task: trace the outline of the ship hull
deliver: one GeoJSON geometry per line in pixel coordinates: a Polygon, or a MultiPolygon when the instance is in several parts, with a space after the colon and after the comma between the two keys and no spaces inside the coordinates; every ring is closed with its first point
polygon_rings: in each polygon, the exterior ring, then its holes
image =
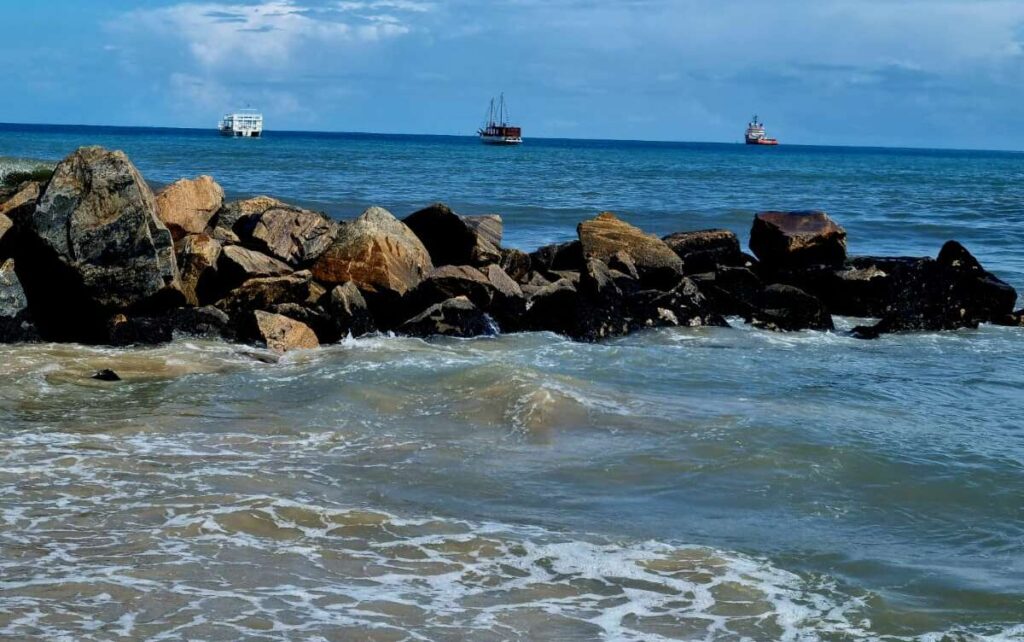
{"type": "Polygon", "coordinates": [[[769,146],[776,146],[780,143],[775,139],[746,139],[746,145],[769,146]]]}
{"type": "Polygon", "coordinates": [[[522,137],[500,136],[480,135],[480,140],[483,144],[501,146],[512,146],[522,144],[522,137]]]}

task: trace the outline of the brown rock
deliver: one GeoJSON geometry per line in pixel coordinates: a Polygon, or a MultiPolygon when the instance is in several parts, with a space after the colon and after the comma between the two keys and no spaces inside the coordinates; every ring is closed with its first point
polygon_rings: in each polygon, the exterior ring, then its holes
{"type": "Polygon", "coordinates": [[[459,296],[434,305],[401,325],[397,330],[403,334],[422,337],[438,335],[465,337],[494,334],[495,329],[489,317],[476,306],[466,296],[459,296]]]}
{"type": "Polygon", "coordinates": [[[288,275],[293,271],[287,264],[261,253],[238,246],[225,246],[218,262],[218,269],[222,280],[229,289],[251,278],[288,275]]]}
{"type": "Polygon", "coordinates": [[[271,197],[262,195],[246,199],[227,203],[218,211],[216,216],[215,227],[232,231],[239,222],[251,216],[256,215],[274,208],[289,208],[289,205],[271,197]]]}
{"type": "Polygon", "coordinates": [[[181,289],[189,305],[198,306],[210,300],[215,294],[215,285],[218,261],[222,252],[222,244],[205,234],[189,235],[176,244],[181,280],[181,289]]]}
{"type": "Polygon", "coordinates": [[[464,216],[463,219],[469,228],[475,232],[478,236],[489,243],[496,248],[500,248],[503,236],[503,222],[501,216],[496,214],[488,215],[464,216]]]}
{"type": "Polygon", "coordinates": [[[764,212],[757,215],[754,220],[749,244],[750,248],[766,269],[795,268],[817,265],[841,266],[846,258],[846,231],[824,212],[818,211],[800,212],[764,212]]]}
{"type": "Polygon", "coordinates": [[[233,317],[257,310],[269,310],[274,306],[288,303],[311,306],[317,304],[327,291],[312,279],[312,275],[307,270],[284,276],[252,278],[233,290],[217,303],[217,307],[225,311],[228,315],[233,317]]]}
{"type": "Polygon", "coordinates": [[[282,353],[298,349],[314,349],[319,347],[319,342],[315,333],[307,325],[284,316],[257,310],[254,314],[256,328],[259,340],[266,344],[268,348],[278,353],[282,353]]]}
{"type": "Polygon", "coordinates": [[[237,233],[242,243],[296,267],[306,265],[318,258],[331,244],[338,229],[338,224],[319,213],[281,204],[275,204],[267,209],[250,214],[235,224],[233,231],[237,233]]]}
{"type": "Polygon", "coordinates": [[[7,200],[0,204],[0,216],[17,218],[20,213],[29,213],[25,211],[32,208],[38,200],[41,192],[41,183],[34,181],[30,181],[23,184],[19,190],[7,200]]]}
{"type": "Polygon", "coordinates": [[[666,281],[682,272],[682,261],[671,248],[662,240],[620,220],[613,213],[603,212],[593,219],[580,223],[577,229],[584,257],[596,258],[606,263],[618,252],[625,251],[632,259],[641,278],[649,278],[666,281]]]}
{"type": "Polygon", "coordinates": [[[222,206],[224,195],[223,189],[212,177],[204,175],[193,179],[181,179],[173,183],[157,194],[155,201],[157,214],[170,231],[176,241],[190,234],[198,234],[206,231],[210,221],[222,206]]]}
{"type": "Polygon", "coordinates": [[[531,265],[531,256],[521,250],[509,248],[507,249],[502,249],[499,264],[506,273],[513,279],[520,282],[527,276],[530,271],[531,265]]]}
{"type": "Polygon", "coordinates": [[[325,284],[334,285],[351,281],[363,291],[374,292],[386,291],[401,295],[416,286],[433,267],[428,251],[412,231],[383,208],[371,207],[355,220],[341,225],[335,240],[311,267],[314,277],[325,284]]]}

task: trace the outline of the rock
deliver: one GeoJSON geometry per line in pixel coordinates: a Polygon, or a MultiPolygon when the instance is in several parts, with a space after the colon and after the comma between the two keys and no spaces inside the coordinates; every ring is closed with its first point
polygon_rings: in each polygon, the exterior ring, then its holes
{"type": "Polygon", "coordinates": [[[9,258],[12,248],[14,233],[12,233],[14,225],[10,218],[0,213],[0,259],[9,258]]]}
{"type": "Polygon", "coordinates": [[[797,268],[814,265],[842,266],[846,258],[846,231],[824,212],[818,211],[798,212],[764,212],[756,215],[752,226],[749,247],[766,269],[797,268]]]}
{"type": "Polygon", "coordinates": [[[525,308],[525,296],[519,284],[512,279],[499,265],[493,264],[486,267],[483,272],[492,289],[492,314],[498,312],[494,315],[509,321],[511,316],[519,316],[525,308]]]}
{"type": "Polygon", "coordinates": [[[432,305],[461,296],[465,296],[478,307],[485,310],[490,306],[493,293],[493,287],[487,277],[477,267],[444,265],[433,269],[418,286],[408,293],[404,300],[408,312],[419,312],[432,305]]]}
{"type": "Polygon", "coordinates": [[[0,216],[13,220],[18,220],[25,217],[30,216],[38,201],[42,188],[42,184],[37,181],[28,181],[21,186],[15,193],[6,200],[0,204],[0,216]]]}
{"type": "Polygon", "coordinates": [[[671,327],[696,327],[700,326],[727,327],[727,323],[718,311],[713,308],[710,301],[700,290],[699,286],[690,278],[682,278],[676,286],[667,291],[653,290],[641,291],[631,297],[630,312],[636,328],[671,327]]]}
{"type": "Polygon", "coordinates": [[[583,254],[580,240],[542,246],[528,255],[529,259],[530,270],[534,271],[579,270],[583,264],[583,254]]]}
{"type": "Polygon", "coordinates": [[[171,233],[176,241],[190,234],[199,234],[207,231],[210,221],[222,206],[224,195],[223,189],[212,177],[204,175],[193,179],[181,179],[166,187],[156,195],[155,202],[157,215],[171,233]]]}
{"type": "Polygon", "coordinates": [[[422,242],[435,266],[456,265],[468,265],[479,266],[499,262],[501,258],[497,243],[491,241],[496,235],[500,243],[501,231],[501,217],[477,217],[471,221],[458,215],[443,203],[436,203],[410,215],[402,220],[422,242]]]}
{"type": "Polygon", "coordinates": [[[269,277],[251,278],[230,292],[215,305],[232,317],[241,317],[243,313],[259,310],[270,310],[275,306],[283,304],[297,304],[305,306],[316,306],[326,294],[326,290],[313,279],[310,272],[302,271],[290,275],[269,277]]]}
{"type": "Polygon", "coordinates": [[[876,307],[882,308],[881,320],[875,325],[854,328],[853,335],[863,338],[874,338],[884,333],[907,331],[934,331],[976,327],[981,323],[1003,323],[1012,312],[1017,296],[1013,288],[982,268],[981,264],[959,243],[951,241],[944,245],[936,260],[926,259],[907,260],[897,265],[902,269],[887,278],[881,291],[883,306],[876,302],[876,307]]]}
{"type": "Polygon", "coordinates": [[[496,214],[485,215],[467,216],[462,217],[464,221],[476,235],[489,243],[495,248],[500,248],[503,237],[503,222],[501,216],[496,214]]]}
{"type": "Polygon", "coordinates": [[[214,300],[219,295],[217,281],[218,274],[217,267],[222,251],[222,244],[204,233],[184,237],[176,246],[182,291],[189,305],[197,306],[214,300]]]}
{"type": "Polygon", "coordinates": [[[349,282],[335,287],[324,302],[324,306],[333,324],[334,342],[349,335],[356,337],[371,333],[376,329],[366,301],[355,284],[349,282]]]}
{"type": "Polygon", "coordinates": [[[531,265],[531,261],[530,256],[521,250],[508,248],[510,249],[501,249],[501,257],[499,263],[500,267],[514,280],[521,283],[530,271],[531,265]]]}
{"type": "Polygon", "coordinates": [[[257,278],[288,275],[293,271],[287,264],[261,253],[238,246],[224,246],[217,264],[219,290],[229,290],[252,278],[257,278]]]}
{"type": "Polygon", "coordinates": [[[342,225],[334,242],[311,267],[314,277],[321,282],[333,286],[351,281],[365,293],[381,293],[401,296],[416,286],[433,267],[430,256],[418,237],[405,225],[393,217],[388,211],[378,207],[371,207],[355,220],[342,225]]]}
{"type": "Polygon", "coordinates": [[[806,329],[821,330],[834,330],[831,316],[820,300],[793,286],[778,284],[773,284],[766,287],[758,298],[756,308],[751,313],[747,321],[760,328],[779,331],[794,331],[806,329]]]}
{"type": "Polygon", "coordinates": [[[631,258],[642,280],[655,287],[665,284],[674,284],[682,272],[683,264],[678,255],[662,240],[622,221],[610,212],[603,212],[593,219],[579,223],[577,228],[583,256],[598,259],[606,263],[618,252],[626,252],[631,258]]]}
{"type": "Polygon", "coordinates": [[[14,260],[8,258],[0,267],[0,343],[22,342],[37,339],[38,335],[32,322],[27,298],[16,273],[14,260]]]}
{"type": "Polygon", "coordinates": [[[580,301],[580,296],[575,286],[569,280],[563,279],[538,288],[532,294],[527,301],[521,325],[522,330],[550,331],[567,336],[575,336],[577,332],[577,311],[580,301]]]}
{"type": "Polygon", "coordinates": [[[281,315],[257,310],[254,314],[255,327],[258,339],[269,349],[275,352],[282,353],[299,349],[314,349],[320,346],[317,337],[311,328],[300,322],[281,315]]]}
{"type": "Polygon", "coordinates": [[[110,369],[104,369],[95,373],[91,378],[96,380],[108,382],[114,382],[121,381],[121,377],[114,371],[110,369]]]}
{"type": "Polygon", "coordinates": [[[251,213],[237,221],[233,229],[243,244],[295,267],[307,266],[317,259],[331,244],[339,225],[322,214],[274,202],[268,209],[251,213]]]}
{"type": "Polygon", "coordinates": [[[495,334],[494,325],[490,318],[466,297],[459,296],[431,306],[421,313],[401,324],[398,328],[399,333],[411,336],[426,337],[436,335],[467,337],[495,334]]]}
{"type": "Polygon", "coordinates": [[[743,266],[746,262],[740,247],[739,239],[733,232],[721,229],[712,229],[690,232],[679,232],[663,237],[667,245],[682,259],[685,272],[691,274],[713,271],[719,266],[743,266]]]}
{"type": "Polygon", "coordinates": [[[183,303],[171,236],[156,214],[153,195],[136,168],[122,152],[111,152],[98,147],[81,148],[60,162],[34,210],[21,228],[18,272],[33,308],[34,318],[46,337],[92,341],[104,337],[106,320],[117,311],[142,308],[165,309],[183,303]]]}
{"type": "Polygon", "coordinates": [[[135,316],[129,317],[123,314],[116,315],[110,320],[109,327],[108,344],[116,346],[143,345],[156,345],[170,342],[180,335],[198,338],[231,340],[235,337],[228,314],[212,306],[179,308],[157,316],[135,316]]]}
{"type": "Polygon", "coordinates": [[[751,270],[745,267],[724,267],[714,272],[699,274],[692,277],[699,288],[709,299],[711,307],[719,314],[729,316],[741,316],[749,319],[758,305],[758,300],[765,287],[761,279],[751,270]]]}
{"type": "Polygon", "coordinates": [[[215,230],[213,237],[217,238],[218,230],[223,230],[222,234],[229,232],[234,233],[235,226],[242,220],[274,208],[289,208],[289,205],[271,197],[260,195],[252,198],[226,203],[217,213],[213,222],[215,230]]]}

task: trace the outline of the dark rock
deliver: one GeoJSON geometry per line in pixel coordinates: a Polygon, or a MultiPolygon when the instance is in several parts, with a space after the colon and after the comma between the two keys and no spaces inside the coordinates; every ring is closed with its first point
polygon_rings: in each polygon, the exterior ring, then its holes
{"type": "Polygon", "coordinates": [[[757,300],[757,307],[751,312],[748,321],[757,327],[777,331],[794,331],[806,329],[821,330],[834,330],[831,315],[819,299],[795,287],[781,284],[771,284],[763,290],[757,300]]]}
{"type": "Polygon", "coordinates": [[[129,316],[119,314],[112,318],[109,324],[108,344],[116,346],[143,345],[156,345],[170,342],[179,336],[185,336],[199,338],[233,340],[235,336],[230,319],[224,312],[212,306],[179,308],[157,316],[129,316]]]}
{"type": "Polygon", "coordinates": [[[238,236],[242,244],[282,261],[293,267],[307,266],[321,256],[333,242],[339,226],[323,214],[279,203],[272,204],[264,203],[270,206],[265,209],[248,214],[235,223],[233,230],[238,236]]]}
{"type": "Polygon", "coordinates": [[[30,216],[35,209],[43,187],[39,181],[29,181],[24,183],[12,194],[0,202],[0,215],[13,221],[21,221],[30,216]]]}
{"type": "Polygon", "coordinates": [[[630,256],[642,281],[649,286],[657,288],[672,287],[678,282],[678,277],[682,274],[683,262],[669,246],[662,240],[620,220],[611,212],[605,212],[592,219],[580,223],[577,227],[582,253],[585,258],[595,258],[607,263],[616,253],[625,252],[630,256]]]}
{"type": "Polygon", "coordinates": [[[248,280],[227,294],[224,298],[217,302],[216,306],[234,318],[244,312],[252,312],[258,310],[270,310],[275,306],[288,303],[309,306],[317,306],[326,293],[325,288],[316,282],[308,270],[284,276],[254,278],[248,280]]]}
{"type": "Polygon", "coordinates": [[[456,265],[468,265],[479,266],[499,262],[501,258],[498,245],[488,240],[496,235],[500,242],[501,228],[500,217],[496,217],[497,223],[492,219],[485,221],[482,217],[469,220],[458,215],[443,203],[436,203],[410,215],[402,220],[422,242],[435,266],[456,265]]]}
{"type": "Polygon", "coordinates": [[[476,268],[469,266],[461,266],[443,265],[430,272],[420,284],[406,294],[402,301],[403,315],[407,320],[431,306],[460,296],[465,297],[483,311],[490,307],[494,288],[484,274],[476,268]]]}
{"type": "Polygon", "coordinates": [[[581,242],[577,240],[540,247],[528,255],[530,262],[530,270],[537,272],[543,271],[550,272],[557,270],[580,270],[583,264],[583,255],[581,242]]]}
{"type": "Polygon", "coordinates": [[[477,307],[467,297],[461,296],[434,305],[416,316],[401,324],[397,330],[402,334],[423,337],[438,335],[461,337],[469,337],[494,334],[496,330],[490,317],[477,307]]]}
{"type": "Polygon", "coordinates": [[[348,335],[358,337],[375,331],[375,325],[366,301],[355,284],[350,282],[335,287],[323,303],[333,324],[333,334],[332,341],[337,341],[348,335]]]}
{"type": "Polygon", "coordinates": [[[522,329],[537,331],[547,330],[568,336],[576,336],[578,324],[577,319],[580,296],[572,282],[565,279],[537,288],[528,299],[521,324],[522,329]]]}
{"type": "Polygon", "coordinates": [[[110,369],[104,369],[95,373],[91,378],[96,380],[108,382],[114,382],[121,381],[121,377],[114,371],[110,369]]]}
{"type": "Polygon", "coordinates": [[[217,292],[228,291],[250,279],[257,278],[288,275],[294,271],[287,264],[261,253],[238,246],[224,246],[217,263],[217,292]]]}
{"type": "Polygon", "coordinates": [[[16,273],[14,260],[8,258],[0,267],[0,343],[5,343],[29,341],[37,339],[38,334],[32,320],[27,298],[16,273]]]}
{"type": "Polygon", "coordinates": [[[98,147],[81,148],[59,164],[32,214],[26,217],[19,236],[18,269],[35,318],[44,337],[88,341],[103,340],[107,318],[121,310],[170,308],[183,303],[171,235],[157,217],[152,192],[134,166],[122,152],[110,152],[98,147]]]}
{"type": "Polygon", "coordinates": [[[222,244],[205,234],[189,235],[176,244],[177,259],[180,270],[181,289],[189,305],[195,306],[211,302],[219,296],[218,273],[217,267],[222,251],[222,244]]]}
{"type": "Polygon", "coordinates": [[[252,227],[243,220],[275,208],[289,209],[289,205],[271,197],[261,195],[247,199],[225,203],[217,213],[211,223],[214,228],[213,236],[219,240],[218,234],[226,234],[237,235],[235,229],[236,225],[240,227],[252,227]]]}
{"type": "Polygon", "coordinates": [[[501,216],[496,214],[488,215],[462,216],[465,223],[476,233],[478,237],[486,241],[495,248],[500,248],[503,238],[503,222],[501,216]]]}
{"type": "Polygon", "coordinates": [[[678,232],[662,238],[682,260],[685,272],[691,274],[713,271],[719,266],[741,267],[745,265],[746,261],[741,250],[738,237],[731,231],[718,229],[689,232],[678,232]]]}
{"type": "Polygon", "coordinates": [[[504,271],[514,280],[521,283],[526,278],[530,271],[531,265],[530,255],[518,249],[502,249],[499,264],[504,271]]]}
{"type": "Polygon", "coordinates": [[[364,293],[389,293],[397,297],[414,288],[433,267],[430,256],[423,244],[411,229],[382,208],[372,206],[354,221],[342,225],[333,244],[324,252],[311,268],[316,279],[331,286],[352,282],[364,293]]]}
{"type": "Polygon", "coordinates": [[[521,287],[498,265],[493,264],[486,267],[483,272],[492,289],[491,303],[487,311],[504,331],[513,331],[518,327],[526,307],[526,297],[521,287]]]}
{"type": "Polygon", "coordinates": [[[842,266],[846,258],[846,231],[824,212],[818,211],[798,212],[763,212],[754,217],[749,246],[766,269],[796,268],[814,265],[842,266]]]}
{"type": "Polygon", "coordinates": [[[714,272],[704,273],[692,277],[702,293],[706,295],[712,308],[721,315],[750,317],[757,306],[757,301],[765,286],[761,279],[750,269],[745,267],[723,267],[714,272]]]}
{"type": "Polygon", "coordinates": [[[633,260],[629,253],[624,251],[619,251],[612,255],[607,262],[608,267],[634,279],[639,279],[639,273],[633,260]]]}

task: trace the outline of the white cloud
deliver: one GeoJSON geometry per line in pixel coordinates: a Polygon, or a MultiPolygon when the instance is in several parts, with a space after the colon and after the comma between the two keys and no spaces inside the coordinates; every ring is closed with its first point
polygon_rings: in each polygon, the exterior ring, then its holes
{"type": "Polygon", "coordinates": [[[299,57],[323,53],[325,48],[381,41],[410,33],[411,27],[400,14],[411,12],[421,13],[431,8],[427,3],[398,0],[381,0],[366,2],[340,2],[323,7],[307,6],[293,0],[271,0],[256,4],[205,2],[191,2],[153,9],[138,9],[125,14],[116,24],[115,29],[136,36],[165,38],[181,42],[196,62],[208,69],[228,68],[232,69],[285,70],[299,57]]]}

